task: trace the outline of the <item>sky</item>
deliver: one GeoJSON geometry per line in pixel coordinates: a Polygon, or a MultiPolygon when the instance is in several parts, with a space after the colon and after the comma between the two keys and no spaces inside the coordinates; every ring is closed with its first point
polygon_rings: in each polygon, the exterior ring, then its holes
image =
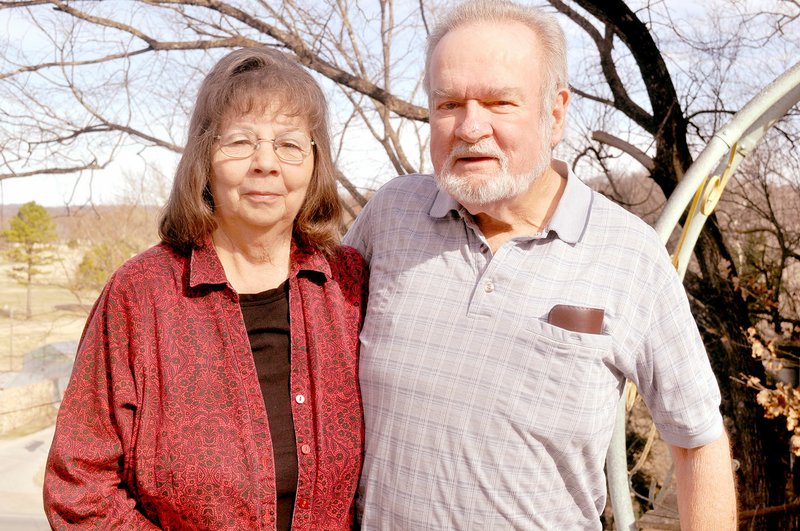
{"type": "MultiPolygon", "coordinates": [[[[125,174],[137,175],[144,171],[144,163],[135,156],[129,155],[121,157],[106,169],[80,175],[43,175],[19,178],[11,178],[0,181],[0,199],[3,204],[20,204],[30,201],[46,206],[80,205],[90,202],[97,204],[117,203],[123,200],[128,186],[125,174]]],[[[163,168],[169,171],[173,166],[169,157],[164,157],[163,168]]]]}
{"type": "MultiPolygon", "coordinates": [[[[0,180],[0,202],[7,205],[24,203],[33,200],[46,206],[80,205],[89,203],[100,204],[124,202],[132,179],[147,179],[144,156],[148,164],[155,165],[170,183],[180,157],[174,153],[150,147],[142,155],[137,147],[124,152],[103,169],[76,175],[42,175],[0,180]]],[[[340,169],[359,187],[365,190],[376,187],[395,173],[378,144],[367,130],[354,119],[348,126],[347,139],[340,152],[338,161],[340,169]]],[[[25,17],[14,16],[14,10],[0,10],[0,47],[4,40],[23,44],[24,50],[42,54],[43,61],[51,60],[53,45],[37,31],[25,17]]],[[[347,118],[341,117],[334,106],[336,97],[342,98],[340,91],[329,86],[331,82],[318,76],[324,89],[329,96],[331,130],[336,143],[337,123],[347,118]]],[[[118,7],[132,4],[119,2],[118,7]]],[[[194,93],[186,96],[194,99],[194,93]]]]}
{"type": "MultiPolygon", "coordinates": [[[[105,169],[77,176],[63,175],[48,175],[0,180],[0,201],[4,204],[22,203],[33,200],[46,206],[81,205],[90,201],[94,203],[113,203],[125,200],[132,176],[143,175],[145,171],[144,161],[136,152],[132,151],[121,155],[105,169]]],[[[363,129],[350,134],[340,158],[340,165],[345,174],[353,178],[356,185],[365,188],[374,188],[394,174],[394,170],[380,153],[381,147],[376,144],[367,131],[363,129]]],[[[24,40],[26,47],[38,47],[46,48],[50,45],[45,41],[37,43],[33,32],[18,20],[9,23],[11,10],[0,10],[0,32],[4,32],[7,39],[24,40]]],[[[178,157],[155,149],[147,151],[149,162],[155,165],[167,179],[171,179],[178,157]]],[[[686,0],[666,0],[665,4],[673,11],[672,17],[701,17],[699,3],[686,0]]],[[[569,58],[571,66],[580,63],[569,58]]],[[[565,30],[570,31],[569,25],[565,24],[565,30]]]]}
{"type": "MultiPolygon", "coordinates": [[[[142,185],[141,180],[164,179],[171,182],[179,157],[172,153],[151,153],[147,162],[156,166],[164,177],[153,177],[152,171],[147,169],[144,161],[134,153],[123,154],[115,159],[107,168],[78,175],[42,175],[0,180],[0,203],[8,205],[34,201],[45,206],[55,206],[92,204],[108,204],[125,203],[130,197],[130,188],[142,185]]],[[[379,186],[384,176],[394,175],[394,171],[376,149],[375,141],[363,131],[359,134],[350,136],[347,143],[354,147],[342,154],[342,159],[339,165],[346,175],[363,191],[374,189],[379,186]],[[371,146],[367,148],[358,148],[365,145],[371,146]]]]}

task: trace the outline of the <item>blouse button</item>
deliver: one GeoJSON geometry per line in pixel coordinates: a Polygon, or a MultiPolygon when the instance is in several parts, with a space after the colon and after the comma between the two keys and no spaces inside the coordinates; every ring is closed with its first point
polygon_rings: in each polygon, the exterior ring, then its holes
{"type": "Polygon", "coordinates": [[[311,449],[310,445],[306,444],[303,444],[301,447],[301,452],[304,454],[309,454],[311,450],[311,449]]]}
{"type": "Polygon", "coordinates": [[[487,281],[484,286],[484,291],[487,293],[492,293],[494,290],[494,285],[492,281],[490,280],[491,281],[487,281]]]}
{"type": "Polygon", "coordinates": [[[305,398],[304,395],[300,394],[299,394],[297,395],[296,395],[295,399],[298,404],[302,404],[305,402],[305,398]]]}

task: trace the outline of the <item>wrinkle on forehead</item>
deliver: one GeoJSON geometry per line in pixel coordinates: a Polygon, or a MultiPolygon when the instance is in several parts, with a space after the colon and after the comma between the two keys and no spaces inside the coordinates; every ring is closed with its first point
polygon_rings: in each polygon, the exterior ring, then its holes
{"type": "Polygon", "coordinates": [[[279,93],[266,93],[253,90],[249,90],[242,94],[238,94],[231,98],[227,107],[224,111],[223,116],[227,118],[238,116],[276,116],[279,114],[289,117],[304,117],[300,106],[285,94],[279,93]]]}
{"type": "Polygon", "coordinates": [[[263,111],[255,110],[257,111],[242,115],[236,114],[232,114],[222,121],[220,125],[223,130],[245,130],[254,133],[256,129],[265,125],[266,121],[272,129],[274,134],[281,134],[282,132],[299,131],[310,135],[311,133],[307,126],[306,121],[303,117],[285,114],[281,109],[276,109],[274,105],[263,111]]]}
{"type": "Polygon", "coordinates": [[[524,99],[524,93],[520,88],[511,86],[505,87],[499,87],[486,84],[473,84],[473,86],[455,90],[447,88],[437,88],[432,91],[432,97],[439,100],[446,99],[469,99],[473,96],[480,96],[481,99],[509,100],[524,99]]]}
{"type": "Polygon", "coordinates": [[[296,126],[309,132],[314,130],[319,124],[323,118],[313,103],[291,93],[288,87],[279,87],[266,90],[258,85],[243,86],[231,94],[225,106],[217,111],[215,123],[218,129],[244,118],[261,118],[266,117],[274,121],[279,117],[283,117],[282,121],[296,126]]]}
{"type": "Polygon", "coordinates": [[[446,34],[437,45],[431,57],[429,88],[433,97],[473,98],[528,99],[531,93],[537,93],[537,80],[541,75],[541,50],[535,34],[525,25],[516,22],[504,23],[477,23],[457,28],[446,34]]]}

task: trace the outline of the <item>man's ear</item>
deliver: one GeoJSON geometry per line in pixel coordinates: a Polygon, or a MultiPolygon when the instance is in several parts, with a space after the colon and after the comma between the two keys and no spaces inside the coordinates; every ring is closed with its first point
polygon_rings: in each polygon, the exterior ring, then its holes
{"type": "Polygon", "coordinates": [[[551,148],[554,147],[561,141],[566,124],[566,118],[567,110],[570,98],[570,93],[568,88],[561,88],[556,93],[552,107],[550,111],[553,119],[551,123],[551,148]]]}

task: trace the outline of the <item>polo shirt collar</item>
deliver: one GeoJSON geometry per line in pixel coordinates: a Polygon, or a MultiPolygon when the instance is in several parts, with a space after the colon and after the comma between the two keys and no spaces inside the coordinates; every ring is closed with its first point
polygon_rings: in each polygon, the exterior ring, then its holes
{"type": "Polygon", "coordinates": [[[575,176],[564,161],[553,159],[552,164],[553,168],[562,176],[567,178],[566,187],[548,226],[548,230],[554,231],[563,242],[570,243],[577,243],[582,237],[588,224],[592,200],[592,190],[575,176]]]}
{"type": "Polygon", "coordinates": [[[429,216],[436,218],[443,218],[453,211],[460,213],[461,205],[454,200],[450,195],[438,188],[437,184],[437,193],[433,204],[429,212],[429,216]]]}
{"type": "MultiPolygon", "coordinates": [[[[578,179],[565,162],[554,158],[551,165],[560,175],[567,178],[567,183],[563,194],[546,230],[555,232],[559,239],[567,243],[577,243],[581,238],[588,223],[592,199],[592,192],[590,188],[578,179]]],[[[452,212],[463,218],[467,215],[466,210],[448,194],[438,189],[437,194],[429,213],[432,218],[444,218],[452,212]]]]}

